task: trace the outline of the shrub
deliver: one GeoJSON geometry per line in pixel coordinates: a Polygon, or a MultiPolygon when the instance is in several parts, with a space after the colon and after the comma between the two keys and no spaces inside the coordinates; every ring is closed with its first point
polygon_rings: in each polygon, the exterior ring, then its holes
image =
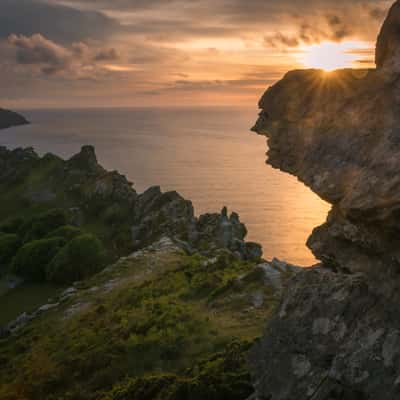
{"type": "Polygon", "coordinates": [[[21,244],[18,235],[14,234],[0,234],[0,267],[7,266],[15,255],[21,244]]]}
{"type": "Polygon", "coordinates": [[[247,366],[247,354],[250,343],[231,343],[225,351],[214,355],[198,364],[184,376],[180,376],[172,374],[162,374],[128,379],[121,383],[115,385],[114,389],[107,393],[101,400],[205,400],[240,400],[248,398],[253,392],[250,375],[247,366]]]}
{"type": "Polygon", "coordinates": [[[21,226],[20,230],[25,242],[40,239],[46,236],[50,232],[64,225],[66,225],[67,221],[66,216],[63,210],[59,209],[52,209],[42,213],[32,218],[21,226]]]}
{"type": "Polygon", "coordinates": [[[69,241],[78,236],[82,235],[82,231],[78,228],[73,226],[67,225],[58,228],[54,230],[47,234],[48,239],[49,238],[54,237],[59,237],[63,238],[67,241],[69,241]]]}
{"type": "Polygon", "coordinates": [[[129,208],[125,207],[125,208],[122,206],[118,204],[113,204],[110,206],[104,211],[103,215],[103,219],[107,225],[119,224],[123,223],[129,219],[130,212],[129,208]]]}
{"type": "Polygon", "coordinates": [[[51,262],[47,269],[47,280],[58,283],[69,283],[83,279],[97,272],[102,268],[104,260],[104,253],[102,244],[95,236],[88,234],[84,234],[74,238],[61,249],[51,262]]]}
{"type": "Polygon", "coordinates": [[[13,217],[8,219],[7,219],[0,224],[0,232],[12,234],[17,234],[19,231],[25,220],[21,217],[13,217]]]}
{"type": "Polygon", "coordinates": [[[35,281],[44,281],[46,277],[46,267],[63,246],[65,243],[64,239],[60,238],[50,238],[48,239],[44,239],[32,241],[26,244],[19,249],[12,263],[12,271],[17,274],[27,279],[35,281]]]}

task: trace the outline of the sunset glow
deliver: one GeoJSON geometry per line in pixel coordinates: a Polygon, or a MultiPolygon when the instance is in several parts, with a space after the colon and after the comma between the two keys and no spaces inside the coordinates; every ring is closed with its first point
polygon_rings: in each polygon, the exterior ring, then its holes
{"type": "Polygon", "coordinates": [[[338,43],[330,42],[323,42],[319,44],[314,44],[309,46],[305,46],[302,48],[301,61],[306,68],[313,68],[322,69],[327,71],[331,71],[342,68],[352,68],[360,56],[356,51],[367,47],[367,44],[360,42],[355,42],[349,41],[347,42],[338,43]]]}
{"type": "Polygon", "coordinates": [[[370,0],[365,4],[343,1],[340,7],[333,1],[318,2],[286,0],[278,1],[255,1],[226,0],[218,2],[207,0],[192,1],[176,0],[132,1],[120,0],[27,0],[22,2],[14,0],[2,0],[0,20],[0,81],[2,106],[10,108],[87,107],[175,106],[180,105],[202,106],[217,105],[254,105],[266,88],[279,80],[288,70],[308,68],[321,68],[327,71],[345,67],[360,68],[374,67],[374,46],[378,29],[387,10],[387,4],[370,0]],[[32,24],[32,15],[40,15],[40,24],[32,24]]]}

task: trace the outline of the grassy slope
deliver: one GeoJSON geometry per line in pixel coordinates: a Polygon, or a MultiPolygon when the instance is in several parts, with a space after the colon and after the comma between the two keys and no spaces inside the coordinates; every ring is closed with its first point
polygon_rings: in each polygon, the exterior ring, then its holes
{"type": "MultiPolygon", "coordinates": [[[[23,178],[13,185],[0,185],[0,223],[12,217],[22,217],[28,219],[52,208],[60,208],[66,210],[79,206],[81,210],[91,209],[91,204],[82,203],[82,198],[66,190],[65,182],[57,180],[57,174],[65,167],[65,161],[55,156],[49,156],[40,160],[23,178]],[[32,201],[29,197],[33,194],[49,188],[55,193],[55,198],[49,201],[43,202],[32,201]]],[[[28,311],[40,304],[46,303],[48,298],[58,294],[63,287],[53,285],[39,285],[25,284],[17,290],[8,290],[5,284],[5,277],[0,275],[0,326],[14,319],[24,311],[28,311]]],[[[118,233],[125,232],[129,238],[130,232],[130,225],[128,219],[125,223],[118,221],[117,226],[113,226],[103,220],[103,212],[98,215],[85,214],[81,230],[95,234],[102,242],[108,251],[107,257],[110,263],[120,255],[129,253],[129,247],[118,250],[114,240],[117,236],[114,229],[118,229],[118,233]]]]}
{"type": "Polygon", "coordinates": [[[198,256],[189,256],[172,249],[145,252],[134,258],[124,259],[82,284],[79,290],[56,310],[50,311],[30,324],[16,336],[0,341],[0,399],[41,399],[103,399],[110,400],[141,399],[175,399],[198,398],[223,399],[231,389],[239,396],[250,389],[244,353],[252,341],[260,335],[266,319],[276,305],[276,298],[271,288],[266,286],[252,264],[240,262],[225,254],[212,263],[198,256]],[[265,301],[258,309],[253,306],[253,296],[262,294],[265,301]],[[237,347],[230,347],[229,343],[237,343],[237,347]]]}

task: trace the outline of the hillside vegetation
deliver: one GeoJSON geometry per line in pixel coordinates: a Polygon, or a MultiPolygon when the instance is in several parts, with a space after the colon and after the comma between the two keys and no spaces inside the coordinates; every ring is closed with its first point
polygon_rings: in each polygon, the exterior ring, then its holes
{"type": "Polygon", "coordinates": [[[189,256],[167,238],[156,244],[119,261],[91,278],[68,289],[59,297],[52,299],[52,308],[15,332],[12,337],[0,341],[1,366],[0,380],[3,384],[0,390],[0,399],[75,399],[123,400],[128,399],[245,399],[252,391],[247,365],[247,351],[254,340],[260,335],[266,318],[273,311],[278,299],[272,286],[266,285],[264,273],[254,263],[242,261],[227,251],[222,251],[212,259],[197,255],[189,256]]]}
{"type": "Polygon", "coordinates": [[[153,400],[201,400],[239,400],[247,398],[253,391],[247,364],[247,354],[279,300],[281,281],[290,275],[292,270],[281,265],[263,264],[261,245],[245,241],[247,230],[236,213],[228,214],[226,207],[219,213],[195,216],[192,203],[175,192],[162,193],[159,187],[153,187],[138,195],[130,182],[117,172],[110,172],[100,167],[92,146],[87,146],[67,161],[51,154],[40,157],[31,149],[0,150],[0,400],[153,400]]]}

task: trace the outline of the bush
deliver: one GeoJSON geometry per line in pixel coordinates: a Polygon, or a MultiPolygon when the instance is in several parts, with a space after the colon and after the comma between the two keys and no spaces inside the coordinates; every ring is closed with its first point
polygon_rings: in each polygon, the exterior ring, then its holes
{"type": "Polygon", "coordinates": [[[12,263],[12,271],[18,275],[33,281],[44,281],[46,277],[46,270],[47,266],[64,245],[65,244],[65,240],[61,238],[50,238],[48,239],[44,239],[32,241],[26,244],[19,249],[12,263]]]}
{"type": "Polygon", "coordinates": [[[97,272],[102,268],[104,261],[104,253],[102,244],[97,238],[89,234],[84,234],[74,238],[61,249],[47,268],[47,280],[58,283],[69,283],[83,279],[97,272]]]}
{"type": "Polygon", "coordinates": [[[59,237],[63,238],[67,241],[69,241],[78,236],[82,235],[82,231],[78,228],[69,225],[65,225],[60,227],[55,230],[54,230],[47,234],[47,238],[55,237],[59,237]]]}
{"type": "Polygon", "coordinates": [[[59,209],[52,209],[42,213],[32,218],[21,226],[21,236],[23,235],[24,242],[28,242],[30,241],[44,238],[48,233],[66,224],[67,220],[66,216],[63,210],[59,209]]]}
{"type": "Polygon", "coordinates": [[[126,207],[125,208],[122,206],[118,204],[113,204],[106,209],[103,214],[103,219],[106,224],[111,225],[121,224],[125,222],[129,219],[130,213],[130,209],[126,207]]]}
{"type": "Polygon", "coordinates": [[[12,218],[6,219],[5,221],[0,224],[0,232],[11,234],[17,234],[19,231],[25,220],[21,217],[14,217],[12,218]]]}
{"type": "Polygon", "coordinates": [[[12,259],[15,255],[21,244],[18,235],[14,234],[0,234],[0,267],[9,265],[12,259]]]}
{"type": "Polygon", "coordinates": [[[225,351],[214,355],[195,366],[193,370],[182,376],[171,374],[162,374],[128,379],[124,382],[115,385],[114,389],[107,393],[101,400],[205,400],[242,400],[247,398],[253,393],[253,389],[247,363],[247,354],[250,343],[231,343],[225,351]]]}

